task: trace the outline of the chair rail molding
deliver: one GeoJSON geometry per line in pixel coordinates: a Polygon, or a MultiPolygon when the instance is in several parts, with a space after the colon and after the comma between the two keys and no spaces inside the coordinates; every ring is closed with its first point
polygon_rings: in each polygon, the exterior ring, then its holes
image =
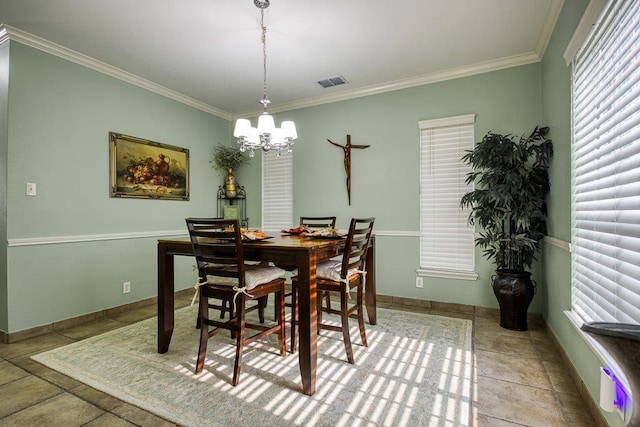
{"type": "MultiPolygon", "coordinates": [[[[157,231],[146,231],[119,233],[91,234],[85,235],[74,235],[43,237],[17,238],[6,239],[9,247],[29,246],[86,242],[112,240],[134,239],[145,238],[153,238],[181,236],[187,237],[188,233],[184,230],[161,230],[157,231]]],[[[374,230],[375,237],[414,238],[420,238],[420,232],[408,230],[374,230]]],[[[571,243],[551,236],[546,236],[543,241],[571,253],[571,243]]]]}
{"type": "Polygon", "coordinates": [[[47,237],[21,238],[7,239],[8,247],[34,246],[43,245],[77,243],[100,241],[148,238],[154,238],[180,236],[188,236],[187,230],[167,230],[165,231],[131,232],[125,233],[94,234],[88,235],[57,236],[47,237]]]}
{"type": "Polygon", "coordinates": [[[544,244],[549,244],[564,250],[568,252],[571,252],[571,243],[567,241],[555,237],[549,236],[545,236],[543,240],[544,244]]]}

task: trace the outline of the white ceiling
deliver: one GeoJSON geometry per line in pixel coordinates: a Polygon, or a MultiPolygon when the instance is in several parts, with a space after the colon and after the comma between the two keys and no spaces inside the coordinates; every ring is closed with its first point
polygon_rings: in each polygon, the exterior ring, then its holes
{"type": "MultiPolygon", "coordinates": [[[[267,30],[268,94],[272,102],[269,110],[273,112],[374,93],[538,61],[543,53],[564,0],[323,0],[272,0],[265,12],[267,30]],[[316,81],[341,75],[350,83],[323,90],[316,81]]],[[[262,49],[260,41],[260,10],[249,0],[0,0],[0,23],[5,25],[4,37],[47,50],[177,98],[224,117],[233,117],[254,114],[261,109],[257,101],[262,97],[262,49]]]]}

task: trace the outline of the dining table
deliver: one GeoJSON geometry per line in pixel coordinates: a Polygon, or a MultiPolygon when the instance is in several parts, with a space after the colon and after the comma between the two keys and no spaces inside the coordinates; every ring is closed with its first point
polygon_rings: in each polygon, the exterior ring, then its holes
{"type": "MultiPolygon", "coordinates": [[[[245,259],[253,261],[264,261],[285,265],[296,265],[298,270],[298,316],[299,326],[298,355],[303,394],[313,395],[316,391],[317,347],[317,315],[316,266],[318,262],[341,255],[345,245],[345,238],[318,238],[284,234],[270,237],[264,240],[246,241],[243,245],[245,259]]],[[[157,268],[158,353],[166,353],[169,349],[174,326],[175,294],[174,271],[174,256],[193,256],[193,248],[189,239],[159,239],[157,245],[157,268]]],[[[376,323],[375,236],[372,236],[365,263],[365,303],[368,321],[371,325],[376,323]]]]}

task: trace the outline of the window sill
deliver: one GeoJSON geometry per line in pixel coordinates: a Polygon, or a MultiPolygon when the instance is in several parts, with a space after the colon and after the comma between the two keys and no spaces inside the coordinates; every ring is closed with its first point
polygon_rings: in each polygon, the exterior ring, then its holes
{"type": "Polygon", "coordinates": [[[580,316],[575,311],[566,310],[564,312],[572,325],[577,331],[578,333],[586,342],[603,364],[606,367],[610,368],[620,376],[621,376],[620,380],[628,391],[630,387],[628,380],[624,377],[624,373],[622,369],[616,361],[607,350],[607,349],[588,333],[584,332],[581,328],[584,322],[580,316]]]}
{"type": "Polygon", "coordinates": [[[418,276],[427,277],[432,277],[463,280],[473,281],[477,280],[478,276],[476,272],[470,271],[471,272],[455,271],[444,270],[424,269],[417,269],[416,272],[418,276]]]}
{"type": "Polygon", "coordinates": [[[571,324],[594,352],[601,362],[603,367],[608,369],[613,372],[619,382],[623,387],[630,401],[631,405],[625,405],[623,410],[616,409],[616,411],[626,424],[633,417],[634,422],[640,420],[640,415],[635,413],[640,409],[640,402],[637,396],[634,399],[634,394],[638,395],[638,386],[640,383],[640,377],[637,372],[637,349],[640,344],[636,341],[628,339],[614,337],[612,342],[611,337],[603,336],[585,332],[581,328],[584,322],[578,314],[572,311],[564,311],[571,324]],[[622,341],[623,345],[619,345],[622,341]],[[607,345],[611,345],[610,349],[607,345]]]}

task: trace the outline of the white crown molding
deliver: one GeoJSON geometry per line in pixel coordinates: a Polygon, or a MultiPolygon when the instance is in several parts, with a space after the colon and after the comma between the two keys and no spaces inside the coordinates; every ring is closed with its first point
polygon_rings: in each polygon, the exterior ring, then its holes
{"type": "Polygon", "coordinates": [[[9,37],[5,26],[0,24],[0,44],[4,43],[4,42],[9,40],[9,37]]]}
{"type": "Polygon", "coordinates": [[[141,238],[155,238],[172,236],[188,236],[186,230],[170,230],[166,231],[135,232],[127,233],[116,233],[88,235],[61,236],[29,238],[16,238],[7,240],[9,247],[31,246],[74,243],[90,242],[110,240],[138,239],[141,238]]]}
{"type": "MultiPolygon", "coordinates": [[[[102,73],[137,86],[154,93],[161,95],[197,109],[222,118],[227,120],[231,120],[231,115],[226,112],[157,84],[95,59],[47,40],[13,27],[9,26],[3,26],[6,33],[9,39],[70,61],[102,73]]],[[[4,41],[1,31],[0,33],[0,42],[4,41]]]]}
{"type": "Polygon", "coordinates": [[[539,58],[543,58],[547,47],[549,43],[564,3],[564,0],[552,0],[549,6],[540,36],[535,51],[539,58]]]}
{"type": "MultiPolygon", "coordinates": [[[[524,54],[507,57],[500,59],[428,74],[406,79],[398,80],[385,83],[325,96],[312,98],[283,104],[269,108],[271,113],[275,113],[310,107],[388,92],[450,80],[534,63],[542,61],[540,57],[534,52],[529,52],[524,54]]],[[[232,116],[234,119],[258,116],[263,110],[257,110],[232,116]]]]}

